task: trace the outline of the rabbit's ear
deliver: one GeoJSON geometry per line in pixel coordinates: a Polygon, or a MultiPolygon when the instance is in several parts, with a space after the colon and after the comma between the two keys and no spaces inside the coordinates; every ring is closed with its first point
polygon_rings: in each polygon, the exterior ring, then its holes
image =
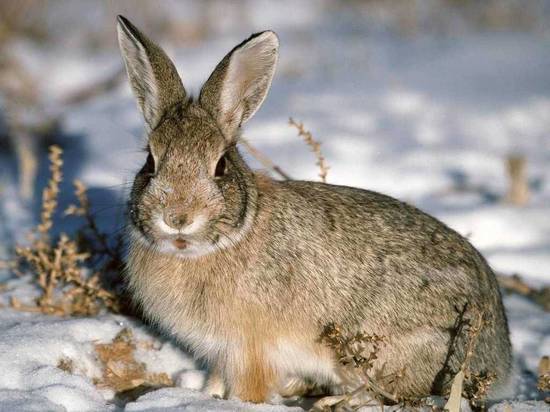
{"type": "Polygon", "coordinates": [[[135,26],[122,16],[118,16],[117,32],[119,44],[129,79],[140,109],[144,117],[148,131],[155,129],[166,110],[186,99],[186,93],[176,69],[171,61],[160,47],[155,44],[139,31],[135,26]]]}
{"type": "Polygon", "coordinates": [[[253,35],[228,53],[218,65],[201,90],[199,100],[201,105],[213,115],[228,138],[232,137],[239,126],[247,121],[257,111],[267,94],[274,74],[278,56],[278,50],[279,42],[276,34],[270,30],[253,35]]]}

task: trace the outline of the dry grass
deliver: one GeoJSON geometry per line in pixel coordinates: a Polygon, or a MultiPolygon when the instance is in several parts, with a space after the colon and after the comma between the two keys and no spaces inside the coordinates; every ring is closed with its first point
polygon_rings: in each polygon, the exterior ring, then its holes
{"type": "Polygon", "coordinates": [[[77,233],[80,247],[88,251],[93,259],[101,265],[96,265],[101,273],[108,273],[113,272],[118,276],[122,270],[123,266],[123,258],[122,254],[123,246],[123,239],[121,234],[109,236],[108,234],[101,232],[97,225],[94,215],[91,212],[91,207],[87,192],[86,187],[79,179],[73,182],[78,203],[70,205],[65,209],[64,215],[69,216],[78,216],[84,218],[84,224],[77,233]]]}
{"type": "Polygon", "coordinates": [[[321,341],[333,350],[336,356],[336,360],[343,366],[350,366],[354,368],[360,368],[366,371],[370,371],[377,358],[378,351],[383,343],[383,338],[376,335],[368,335],[364,333],[358,333],[351,335],[347,335],[343,334],[340,327],[332,323],[326,326],[321,336],[321,341]]]}
{"type": "Polygon", "coordinates": [[[469,400],[472,407],[478,410],[486,410],[485,402],[490,389],[497,377],[495,373],[490,371],[472,372],[470,368],[471,360],[478,342],[479,333],[485,325],[487,320],[482,313],[478,313],[473,320],[468,319],[464,319],[465,324],[463,326],[467,334],[467,339],[465,357],[460,369],[453,380],[450,396],[445,408],[452,412],[459,412],[461,399],[463,397],[469,400]]]}
{"type": "MultiPolygon", "coordinates": [[[[319,176],[322,182],[326,184],[326,178],[328,173],[329,167],[321,151],[321,143],[314,138],[311,132],[305,129],[303,123],[297,122],[292,118],[289,119],[289,124],[297,129],[298,135],[311,149],[315,155],[316,159],[316,164],[319,168],[319,176]]],[[[256,148],[245,138],[241,137],[239,143],[255,158],[267,169],[270,170],[284,180],[292,180],[291,176],[278,165],[271,160],[271,159],[256,148]]]]}
{"type": "Polygon", "coordinates": [[[241,137],[239,140],[239,143],[244,146],[249,153],[254,157],[266,168],[271,170],[281,177],[282,179],[287,180],[291,180],[291,177],[283,170],[277,165],[267,156],[254,147],[249,141],[241,137]]]}
{"type": "Polygon", "coordinates": [[[95,344],[95,350],[102,367],[102,377],[93,381],[97,386],[103,388],[109,388],[114,390],[119,398],[125,398],[137,396],[149,391],[162,387],[174,386],[172,379],[165,373],[153,373],[147,372],[145,364],[137,361],[134,355],[136,344],[131,330],[127,328],[121,330],[111,343],[105,344],[95,344]]]}
{"type": "Polygon", "coordinates": [[[527,298],[533,302],[541,306],[546,311],[550,311],[550,286],[543,286],[539,288],[532,287],[523,280],[519,275],[515,274],[510,276],[501,274],[497,274],[497,279],[499,284],[506,293],[513,293],[518,294],[527,298]]]}
{"type": "Polygon", "coordinates": [[[73,374],[75,369],[73,360],[65,357],[60,359],[56,367],[70,374],[73,374]]]}
{"type": "Polygon", "coordinates": [[[289,124],[297,129],[298,134],[311,149],[315,155],[316,159],[316,164],[319,168],[319,176],[322,182],[326,184],[326,179],[329,167],[326,162],[326,160],[321,151],[321,143],[315,140],[311,132],[305,129],[303,123],[297,122],[292,118],[289,119],[289,124]]]}
{"type": "MultiPolygon", "coordinates": [[[[383,404],[400,404],[405,409],[427,406],[424,399],[416,398],[402,398],[393,389],[405,373],[404,368],[396,373],[386,373],[382,370],[375,370],[374,364],[378,357],[379,350],[384,344],[385,339],[380,336],[362,333],[344,334],[339,326],[330,323],[324,330],[320,337],[321,342],[333,350],[337,361],[342,367],[342,376],[356,377],[360,375],[361,383],[356,388],[342,396],[333,397],[335,402],[325,401],[331,397],[322,399],[314,405],[314,410],[354,410],[363,406],[372,406],[373,401],[383,404]]],[[[464,360],[453,381],[448,400],[444,408],[451,412],[459,412],[462,397],[468,399],[475,410],[485,410],[485,400],[490,389],[496,378],[496,374],[487,371],[481,372],[473,372],[470,367],[477,344],[479,335],[487,320],[482,314],[478,314],[474,319],[462,319],[460,328],[467,336],[464,360]]]]}
{"type": "MultiPolygon", "coordinates": [[[[150,341],[135,341],[131,328],[123,328],[111,342],[103,344],[98,343],[94,344],[94,351],[101,368],[101,377],[92,378],[93,382],[98,388],[112,390],[115,394],[115,403],[120,406],[136,399],[145,393],[163,387],[175,386],[173,380],[165,373],[154,373],[148,372],[145,364],[136,360],[135,352],[138,347],[148,351],[157,349],[150,341]]],[[[85,370],[79,370],[72,358],[62,357],[57,364],[58,368],[69,374],[87,374],[85,370]]]]}
{"type": "Polygon", "coordinates": [[[523,206],[528,203],[530,196],[530,192],[527,171],[527,161],[525,157],[520,155],[510,155],[506,160],[506,167],[509,179],[509,186],[506,200],[510,203],[517,206],[523,206]]]}
{"type": "MultiPolygon", "coordinates": [[[[333,350],[337,360],[342,368],[342,376],[348,376],[354,380],[359,376],[362,382],[354,389],[343,396],[335,403],[329,406],[334,410],[342,410],[353,409],[368,405],[372,407],[372,401],[382,405],[386,402],[395,403],[399,402],[398,396],[389,389],[403,376],[404,370],[397,373],[386,374],[381,370],[374,370],[374,364],[378,357],[378,352],[384,344],[384,338],[377,335],[369,335],[361,332],[353,334],[344,334],[339,326],[334,324],[328,324],[319,338],[322,342],[333,350]]],[[[324,404],[322,400],[317,405],[324,404]]]]}
{"type": "MultiPolygon", "coordinates": [[[[120,268],[120,252],[109,247],[105,239],[99,232],[89,212],[89,205],[83,184],[78,183],[76,193],[81,205],[69,207],[69,213],[80,214],[87,218],[87,224],[78,234],[91,232],[104,247],[100,250],[90,247],[83,249],[75,234],[74,238],[62,233],[55,241],[51,239],[51,231],[54,225],[54,215],[58,208],[58,199],[60,184],[63,178],[62,171],[62,150],[57,146],[51,146],[49,155],[51,176],[47,186],[43,192],[41,218],[34,234],[34,238],[28,246],[17,246],[15,250],[17,270],[21,272],[29,271],[34,275],[34,279],[41,292],[34,305],[21,303],[18,299],[12,297],[11,306],[16,309],[58,315],[96,315],[103,307],[115,312],[121,309],[116,295],[104,288],[101,283],[102,270],[86,264],[93,257],[108,255],[109,266],[114,266],[114,260],[120,268]]],[[[104,259],[100,259],[103,265],[98,268],[103,269],[104,259]]]]}
{"type": "MultiPolygon", "coordinates": [[[[538,368],[538,387],[539,391],[544,392],[550,392],[550,356],[543,356],[540,360],[538,368]]],[[[546,402],[550,402],[550,396],[546,398],[546,402]]]]}

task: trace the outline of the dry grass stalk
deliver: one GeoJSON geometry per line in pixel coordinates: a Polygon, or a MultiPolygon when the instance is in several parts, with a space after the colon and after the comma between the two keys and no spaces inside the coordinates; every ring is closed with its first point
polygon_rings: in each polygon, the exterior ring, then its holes
{"type": "Polygon", "coordinates": [[[62,158],[62,149],[56,145],[50,147],[49,159],[50,163],[50,171],[51,175],[47,187],[43,190],[42,201],[41,223],[36,227],[40,237],[40,241],[45,244],[49,243],[49,232],[53,225],[53,215],[57,207],[58,202],[59,186],[63,179],[62,170],[63,161],[62,158]]]}
{"type": "Polygon", "coordinates": [[[396,394],[387,389],[395,384],[404,374],[404,370],[386,375],[380,370],[373,370],[375,362],[378,358],[378,353],[384,342],[384,338],[377,335],[369,335],[361,332],[350,335],[343,334],[340,327],[334,324],[328,324],[321,335],[321,342],[328,346],[334,351],[337,361],[342,365],[345,375],[361,377],[362,383],[356,388],[343,396],[341,400],[332,406],[336,410],[366,406],[369,401],[376,400],[382,404],[386,400],[396,403],[400,401],[396,394]],[[369,395],[366,403],[360,400],[360,405],[357,404],[357,398],[365,394],[369,395]]]}
{"type": "Polygon", "coordinates": [[[51,241],[51,229],[54,224],[53,218],[58,205],[59,186],[62,180],[62,150],[57,146],[51,146],[49,154],[51,178],[43,192],[41,220],[36,229],[37,236],[28,247],[16,247],[16,256],[19,265],[29,268],[35,276],[36,282],[41,290],[41,294],[36,301],[36,306],[22,304],[16,298],[12,298],[11,304],[14,309],[33,311],[39,311],[46,314],[65,315],[96,315],[103,306],[115,312],[119,310],[119,305],[116,296],[102,287],[98,272],[88,275],[89,271],[83,264],[91,257],[90,252],[80,250],[77,241],[62,233],[56,242],[51,241]]]}
{"type": "Polygon", "coordinates": [[[291,177],[285,172],[268,157],[262,153],[258,150],[245,139],[242,136],[239,141],[253,157],[254,157],[266,168],[272,170],[284,179],[287,180],[291,180],[291,177]]]}
{"type": "Polygon", "coordinates": [[[114,245],[110,245],[108,235],[100,231],[90,208],[90,203],[84,183],[79,180],[75,180],[73,184],[75,188],[75,194],[79,204],[71,204],[65,210],[64,214],[67,216],[79,216],[85,219],[85,225],[80,229],[79,234],[80,242],[84,249],[88,250],[92,257],[101,258],[105,257],[107,258],[103,264],[101,270],[103,272],[113,270],[120,272],[123,265],[122,249],[123,243],[122,235],[115,236],[114,241],[114,245]]]}
{"type": "Polygon", "coordinates": [[[36,142],[33,142],[33,138],[28,131],[22,130],[17,133],[17,137],[13,139],[14,146],[18,161],[19,173],[19,191],[20,195],[24,200],[28,200],[32,199],[32,195],[34,190],[37,173],[38,164],[36,142]]]}
{"type": "Polygon", "coordinates": [[[460,369],[455,376],[453,380],[448,400],[443,408],[449,412],[460,412],[461,401],[462,397],[464,378],[464,371],[460,369]]]}
{"type": "Polygon", "coordinates": [[[132,331],[129,329],[125,328],[115,337],[112,343],[106,344],[95,344],[95,350],[102,365],[102,379],[96,379],[94,383],[100,387],[112,388],[118,394],[140,388],[148,388],[152,389],[169,386],[174,386],[172,379],[165,373],[151,373],[147,372],[145,364],[137,361],[134,356],[136,345],[134,341],[132,331]]]}
{"type": "Polygon", "coordinates": [[[481,313],[478,313],[473,323],[470,320],[467,331],[468,337],[465,358],[460,369],[466,373],[469,369],[470,364],[472,356],[473,356],[479,334],[485,322],[481,313]]]}
{"type": "Polygon", "coordinates": [[[485,400],[491,386],[497,378],[496,374],[490,371],[476,372],[475,373],[470,370],[470,365],[473,354],[477,345],[479,333],[487,322],[482,313],[478,313],[474,320],[466,320],[467,332],[467,342],[464,360],[458,373],[456,374],[451,387],[451,393],[445,408],[452,412],[459,412],[460,408],[461,396],[469,399],[471,404],[478,409],[485,410],[485,400]]]}
{"type": "MultiPolygon", "coordinates": [[[[3,117],[5,121],[7,136],[16,155],[18,172],[19,190],[21,197],[25,200],[31,200],[33,192],[37,173],[39,145],[40,141],[50,136],[51,132],[56,128],[57,122],[40,103],[39,94],[39,88],[36,80],[29,72],[27,67],[20,59],[8,51],[0,56],[0,92],[3,102],[3,117]]],[[[0,34],[2,30],[0,17],[0,34]]]]}
{"type": "MultiPolygon", "coordinates": [[[[135,360],[135,351],[137,347],[147,350],[153,350],[157,349],[151,341],[135,341],[131,329],[125,327],[116,336],[111,343],[103,344],[95,343],[94,347],[97,358],[101,365],[101,378],[93,378],[94,384],[101,388],[112,389],[115,393],[116,404],[122,404],[134,400],[145,393],[163,387],[175,386],[173,380],[165,373],[151,373],[146,370],[146,365],[135,360]]],[[[72,359],[63,356],[58,362],[57,367],[69,374],[80,373],[72,359]]]]}
{"type": "Polygon", "coordinates": [[[125,71],[121,68],[104,79],[96,83],[75,91],[66,96],[62,100],[62,104],[77,104],[85,102],[95,97],[106,93],[117,87],[125,78],[125,71]]]}
{"type": "Polygon", "coordinates": [[[292,118],[289,119],[289,124],[297,129],[298,134],[313,151],[317,159],[316,164],[319,168],[319,176],[322,182],[326,184],[326,178],[329,168],[323,155],[321,151],[321,144],[315,140],[311,132],[305,129],[303,123],[298,123],[292,118]]]}
{"type": "MultiPolygon", "coordinates": [[[[550,392],[550,356],[543,356],[540,360],[538,368],[538,387],[539,391],[544,392],[550,392]]],[[[550,398],[546,399],[550,400],[550,398]]]]}
{"type": "Polygon", "coordinates": [[[523,206],[527,204],[529,200],[530,194],[527,172],[527,163],[525,157],[518,155],[511,155],[506,159],[506,163],[509,180],[509,188],[507,196],[507,201],[512,204],[518,206],[523,206]]]}
{"type": "MultiPolygon", "coordinates": [[[[302,123],[297,123],[291,117],[288,122],[293,126],[297,128],[299,136],[311,147],[317,159],[316,165],[319,167],[320,171],[319,175],[321,179],[321,181],[326,183],[326,178],[329,168],[323,155],[320,148],[321,144],[315,140],[310,132],[305,129],[302,123]]],[[[253,157],[257,159],[261,163],[263,167],[272,171],[283,179],[288,180],[292,179],[289,174],[284,171],[281,167],[276,164],[267,156],[254,147],[249,141],[242,137],[239,141],[253,157]]]]}
{"type": "Polygon", "coordinates": [[[526,297],[541,306],[546,311],[550,311],[550,286],[543,286],[539,288],[535,288],[527,284],[519,275],[515,274],[511,276],[499,274],[497,277],[498,282],[505,292],[518,294],[526,297]]]}

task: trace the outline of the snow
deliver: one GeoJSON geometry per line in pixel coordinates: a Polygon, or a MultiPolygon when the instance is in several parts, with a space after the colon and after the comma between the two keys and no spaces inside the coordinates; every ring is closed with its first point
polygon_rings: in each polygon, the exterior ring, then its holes
{"type": "Polygon", "coordinates": [[[168,388],[152,392],[141,397],[135,402],[130,403],[126,405],[126,411],[140,411],[144,412],[165,411],[179,411],[183,410],[190,411],[254,411],[271,412],[301,410],[300,408],[289,408],[285,406],[271,405],[256,405],[243,403],[235,400],[219,401],[207,395],[193,390],[178,388],[168,388]]]}
{"type": "Polygon", "coordinates": [[[25,410],[28,402],[35,403],[37,398],[44,399],[55,405],[63,406],[67,410],[77,411],[105,409],[105,401],[88,377],[101,376],[97,363],[94,359],[91,348],[94,340],[112,339],[116,330],[120,327],[116,323],[98,319],[61,319],[3,310],[0,317],[3,331],[0,346],[0,367],[3,372],[0,378],[0,387],[7,402],[23,402],[20,410],[25,410]],[[61,358],[71,358],[75,363],[75,370],[81,372],[74,375],[69,374],[56,367],[61,358]]]}
{"type": "MultiPolygon", "coordinates": [[[[328,13],[308,2],[272,4],[264,1],[249,3],[248,25],[228,25],[218,28],[218,35],[194,45],[168,46],[188,89],[195,92],[224,54],[253,31],[272,27],[281,36],[280,66],[265,104],[245,128],[244,136],[294,178],[317,180],[314,157],[288,124],[289,115],[303,123],[321,143],[329,165],[328,182],[378,190],[417,205],[465,235],[478,247],[496,271],[508,274],[517,273],[534,286],[550,284],[550,48],[547,32],[475,32],[447,35],[422,34],[411,37],[401,37],[360,23],[361,16],[335,10],[328,13]],[[533,196],[526,207],[514,207],[501,201],[507,187],[504,158],[512,152],[526,155],[533,196]],[[452,190],[462,185],[484,188],[483,192],[452,190]]],[[[138,348],[135,356],[152,372],[165,372],[174,379],[177,387],[154,390],[123,406],[127,411],[216,410],[291,410],[284,405],[252,405],[233,400],[219,401],[197,391],[204,384],[205,373],[177,344],[134,319],[105,314],[92,318],[61,318],[15,311],[7,307],[11,296],[27,302],[37,293],[27,277],[15,278],[0,272],[0,280],[7,280],[7,291],[0,296],[0,410],[115,411],[123,407],[114,403],[112,391],[97,388],[91,381],[102,373],[93,349],[94,343],[108,343],[125,327],[130,327],[137,339],[154,342],[154,350],[138,348]],[[56,367],[61,359],[71,359],[75,367],[72,375],[56,367]]],[[[142,121],[126,82],[121,87],[83,104],[55,108],[64,113],[65,181],[60,202],[66,205],[71,196],[70,181],[76,177],[86,182],[99,222],[106,231],[119,230],[123,223],[123,204],[134,172],[142,165],[144,143],[142,121]]],[[[514,411],[549,410],[535,390],[535,372],[541,356],[550,354],[550,316],[527,298],[513,295],[504,296],[518,372],[515,396],[508,402],[514,411]]],[[[87,83],[105,77],[122,64],[116,49],[91,57],[73,50],[42,50],[25,45],[18,48],[32,69],[53,74],[43,85],[44,95],[53,101],[87,83]]],[[[26,205],[17,198],[13,160],[0,153],[0,257],[6,257],[14,240],[23,241],[37,215],[37,204],[26,205]]],[[[504,401],[490,408],[495,411],[507,411],[504,401]]],[[[38,184],[43,185],[47,176],[43,164],[38,184]]],[[[247,154],[252,165],[259,164],[247,154]]]]}

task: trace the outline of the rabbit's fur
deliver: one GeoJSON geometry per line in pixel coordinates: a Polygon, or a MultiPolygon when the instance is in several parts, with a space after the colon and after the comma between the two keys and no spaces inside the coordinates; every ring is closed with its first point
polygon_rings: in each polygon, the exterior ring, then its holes
{"type": "Polygon", "coordinates": [[[363,332],[385,336],[374,369],[389,374],[404,370],[404,376],[386,389],[402,398],[445,392],[464,359],[469,334],[459,325],[483,313],[486,322],[478,336],[470,366],[473,372],[494,372],[503,384],[510,374],[511,352],[506,318],[495,276],[481,255],[464,238],[434,218],[413,207],[382,194],[354,188],[302,181],[277,181],[249,169],[236,148],[240,126],[251,117],[263,101],[271,83],[278,55],[278,39],[273,32],[258,33],[232,50],[216,68],[195,100],[188,96],[174,67],[164,52],[121,16],[118,26],[120,44],[130,81],[145,119],[148,136],[148,159],[135,179],[130,201],[129,252],[127,266],[130,288],[147,316],[173,335],[207,365],[211,373],[205,389],[214,394],[256,402],[266,401],[275,393],[290,394],[287,388],[304,387],[300,380],[329,388],[333,392],[352,389],[359,381],[343,373],[330,348],[319,340],[325,326],[333,322],[347,333],[363,332]]]}

